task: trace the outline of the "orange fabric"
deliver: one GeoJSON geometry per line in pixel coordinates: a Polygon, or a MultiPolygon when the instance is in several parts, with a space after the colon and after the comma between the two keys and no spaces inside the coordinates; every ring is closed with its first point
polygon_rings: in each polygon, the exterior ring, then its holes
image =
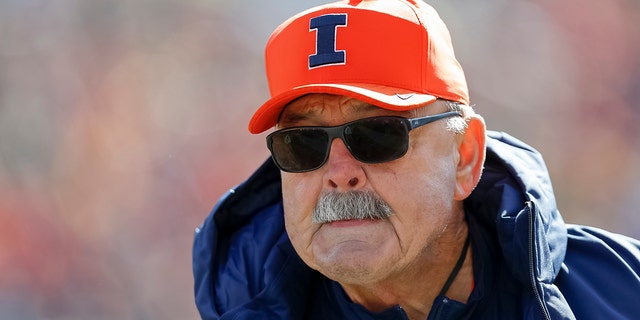
{"type": "Polygon", "coordinates": [[[463,72],[454,55],[448,30],[433,8],[419,1],[414,4],[405,0],[365,0],[361,1],[342,2],[321,6],[302,13],[283,23],[272,35],[267,45],[265,53],[267,76],[270,88],[271,98],[257,110],[250,122],[249,129],[252,133],[259,133],[273,127],[283,107],[297,97],[310,93],[330,93],[351,96],[387,109],[404,110],[415,108],[432,102],[437,97],[469,104],[468,92],[463,72]],[[335,51],[345,51],[345,63],[332,64],[310,67],[309,57],[316,54],[318,30],[309,27],[311,19],[328,14],[346,15],[346,24],[335,26],[335,51]]]}

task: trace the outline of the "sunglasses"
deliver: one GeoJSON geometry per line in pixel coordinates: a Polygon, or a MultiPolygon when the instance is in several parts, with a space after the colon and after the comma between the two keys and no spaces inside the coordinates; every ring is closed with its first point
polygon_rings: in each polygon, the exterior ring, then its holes
{"type": "Polygon", "coordinates": [[[400,158],[406,154],[409,144],[409,131],[435,121],[454,116],[463,116],[459,112],[452,111],[418,118],[406,118],[395,116],[384,116],[359,119],[342,125],[326,127],[322,126],[314,126],[294,127],[282,129],[269,134],[266,138],[268,148],[272,154],[272,158],[279,169],[286,172],[299,173],[312,171],[321,168],[326,162],[329,155],[332,141],[336,138],[340,138],[344,143],[354,158],[361,162],[369,164],[388,162],[400,158]]]}

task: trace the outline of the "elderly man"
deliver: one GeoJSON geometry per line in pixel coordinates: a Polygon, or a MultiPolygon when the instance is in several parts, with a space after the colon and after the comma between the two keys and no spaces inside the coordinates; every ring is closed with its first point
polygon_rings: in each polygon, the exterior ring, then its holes
{"type": "Polygon", "coordinates": [[[618,319],[636,317],[640,298],[640,242],[593,228],[565,225],[557,210],[547,171],[538,152],[506,134],[486,132],[483,118],[471,109],[465,76],[455,57],[447,28],[433,9],[419,0],[350,0],[312,8],[286,21],[273,34],[266,47],[266,67],[272,97],[256,111],[248,126],[253,134],[276,128],[266,139],[272,157],[253,176],[223,197],[197,232],[194,245],[195,295],[200,314],[205,319],[618,319]]]}

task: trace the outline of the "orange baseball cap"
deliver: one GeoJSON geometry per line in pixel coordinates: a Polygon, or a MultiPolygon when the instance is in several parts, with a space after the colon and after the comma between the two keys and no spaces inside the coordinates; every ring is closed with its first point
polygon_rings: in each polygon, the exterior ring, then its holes
{"type": "Polygon", "coordinates": [[[386,109],[400,111],[413,109],[430,103],[440,98],[469,104],[469,96],[464,72],[456,59],[448,30],[436,11],[430,6],[419,0],[346,0],[309,9],[287,20],[272,33],[265,50],[266,70],[271,96],[254,114],[249,123],[249,132],[260,133],[276,125],[279,116],[285,106],[300,96],[311,93],[327,93],[352,97],[386,109]]]}

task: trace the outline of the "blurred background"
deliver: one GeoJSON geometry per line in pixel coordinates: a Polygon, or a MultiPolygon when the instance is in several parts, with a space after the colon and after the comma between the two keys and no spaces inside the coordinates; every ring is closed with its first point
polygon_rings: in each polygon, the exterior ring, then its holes
{"type": "MultiPolygon", "coordinates": [[[[146,0],[124,1],[94,0],[0,0],[0,319],[198,319],[192,294],[191,245],[194,230],[224,192],[245,179],[267,156],[263,135],[251,136],[246,128],[250,114],[269,96],[262,61],[263,48],[271,31],[282,21],[301,10],[328,1],[274,0],[264,1],[146,0]]],[[[433,4],[449,26],[458,57],[467,74],[472,101],[491,129],[506,131],[530,143],[545,155],[561,210],[567,222],[593,225],[640,238],[637,210],[640,205],[640,45],[640,2],[633,0],[590,1],[586,0],[433,0],[433,4]]]]}

